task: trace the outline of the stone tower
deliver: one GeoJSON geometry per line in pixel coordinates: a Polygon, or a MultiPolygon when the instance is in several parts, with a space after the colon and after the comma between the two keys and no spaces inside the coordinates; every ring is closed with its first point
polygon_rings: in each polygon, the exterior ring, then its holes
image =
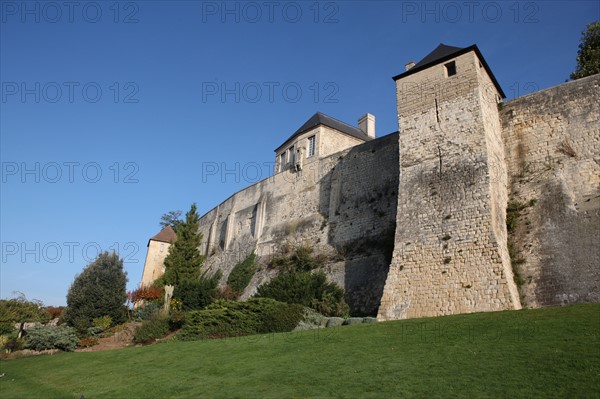
{"type": "Polygon", "coordinates": [[[171,226],[166,226],[158,233],[148,241],[148,249],[141,280],[140,287],[149,287],[154,281],[162,276],[165,270],[164,261],[168,253],[170,245],[176,241],[176,234],[171,226]]]}
{"type": "Polygon", "coordinates": [[[508,254],[506,224],[507,176],[497,103],[505,96],[477,46],[458,48],[441,44],[417,64],[407,63],[405,72],[395,77],[400,137],[400,170],[395,247],[379,310],[378,317],[383,320],[509,309],[519,309],[521,305],[508,254]]]}

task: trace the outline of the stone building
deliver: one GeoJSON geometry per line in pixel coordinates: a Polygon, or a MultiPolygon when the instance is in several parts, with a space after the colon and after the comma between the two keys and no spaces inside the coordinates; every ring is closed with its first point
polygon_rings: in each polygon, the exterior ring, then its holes
{"type": "MultiPolygon", "coordinates": [[[[600,113],[600,75],[588,77],[503,103],[504,93],[477,46],[459,48],[441,44],[418,63],[410,62],[402,74],[395,76],[399,131],[376,138],[374,116],[367,114],[359,119],[357,128],[318,112],[275,149],[276,167],[274,175],[236,193],[201,217],[200,230],[204,238],[201,248],[207,271],[223,271],[222,285],[235,264],[254,251],[262,262],[294,245],[307,244],[327,259],[325,268],[328,278],[346,289],[346,299],[354,315],[377,316],[383,320],[520,308],[524,305],[537,306],[600,301],[600,113]],[[507,229],[507,207],[511,224],[507,229]]],[[[147,284],[162,273],[162,261],[150,244],[142,284],[147,284]]],[[[242,297],[252,296],[258,286],[273,277],[275,271],[264,268],[257,272],[242,297]]]]}
{"type": "Polygon", "coordinates": [[[171,226],[166,226],[161,231],[151,238],[149,240],[147,246],[148,249],[141,281],[140,286],[145,287],[150,286],[154,281],[162,276],[165,270],[164,261],[167,255],[170,245],[176,241],[176,234],[171,226]]]}

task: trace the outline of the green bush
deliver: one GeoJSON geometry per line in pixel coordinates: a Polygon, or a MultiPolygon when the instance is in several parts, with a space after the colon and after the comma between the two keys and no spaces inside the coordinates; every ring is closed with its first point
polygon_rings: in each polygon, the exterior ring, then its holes
{"type": "Polygon", "coordinates": [[[150,343],[156,340],[165,336],[169,331],[169,321],[167,317],[161,314],[155,314],[155,316],[143,322],[141,326],[137,328],[134,334],[133,341],[136,343],[144,343],[142,344],[150,343]]]}
{"type": "Polygon", "coordinates": [[[101,335],[105,330],[101,327],[89,327],[87,330],[87,335],[91,337],[97,337],[101,335]]]}
{"type": "Polygon", "coordinates": [[[228,285],[231,289],[237,296],[241,295],[248,285],[256,271],[256,254],[253,252],[241,262],[235,265],[233,269],[228,277],[227,282],[228,285]]]}
{"type": "Polygon", "coordinates": [[[274,332],[287,332],[293,330],[303,318],[304,308],[299,305],[292,305],[280,302],[267,298],[254,298],[247,301],[241,302],[219,300],[208,306],[205,310],[189,312],[178,338],[182,340],[190,340],[231,337],[274,332]]]}
{"type": "Polygon", "coordinates": [[[195,310],[202,309],[214,301],[218,291],[217,288],[221,274],[217,273],[211,277],[206,277],[202,276],[197,280],[185,280],[179,283],[175,288],[173,294],[173,298],[179,300],[183,303],[183,310],[195,310]]]}
{"type": "Polygon", "coordinates": [[[110,316],[106,315],[105,316],[94,318],[92,322],[93,326],[96,327],[103,328],[101,329],[106,330],[111,327],[112,323],[112,320],[110,316]]]}
{"type": "Polygon", "coordinates": [[[15,328],[15,323],[11,322],[0,322],[0,335],[7,335],[17,330],[15,328]]]}
{"type": "Polygon", "coordinates": [[[66,323],[83,333],[92,325],[92,321],[96,318],[100,318],[106,315],[110,317],[113,323],[118,324],[127,321],[127,310],[124,305],[127,298],[126,289],[127,276],[123,268],[123,260],[114,253],[103,252],[76,277],[68,291],[67,298],[67,307],[64,317],[66,323]]]}
{"type": "Polygon", "coordinates": [[[298,304],[312,308],[327,316],[348,316],[349,308],[344,299],[344,291],[334,283],[327,282],[325,273],[321,271],[317,272],[299,271],[283,271],[269,282],[260,286],[257,291],[256,297],[270,298],[291,304],[298,304]]]}
{"type": "Polygon", "coordinates": [[[65,351],[74,351],[80,341],[73,328],[64,326],[39,326],[28,330],[26,338],[26,347],[38,351],[50,349],[59,349],[65,351]]]}
{"type": "Polygon", "coordinates": [[[139,321],[149,320],[152,316],[160,311],[161,307],[162,306],[155,302],[150,302],[141,307],[136,308],[133,312],[133,316],[134,320],[139,321]]]}

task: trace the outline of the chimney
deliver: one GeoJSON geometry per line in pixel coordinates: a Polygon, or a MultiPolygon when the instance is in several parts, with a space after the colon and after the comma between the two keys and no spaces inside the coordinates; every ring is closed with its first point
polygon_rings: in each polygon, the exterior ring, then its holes
{"type": "Polygon", "coordinates": [[[405,64],[405,70],[407,71],[414,67],[417,64],[413,61],[411,61],[405,64]]]}
{"type": "Polygon", "coordinates": [[[369,137],[374,138],[376,137],[375,130],[375,116],[371,114],[367,113],[358,120],[358,128],[369,137]]]}

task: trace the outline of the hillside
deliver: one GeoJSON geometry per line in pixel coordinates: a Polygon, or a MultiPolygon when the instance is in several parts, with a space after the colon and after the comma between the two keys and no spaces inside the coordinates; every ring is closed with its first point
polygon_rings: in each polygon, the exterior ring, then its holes
{"type": "Polygon", "coordinates": [[[197,342],[174,342],[95,353],[65,353],[0,362],[0,396],[4,398],[61,397],[85,398],[250,397],[389,397],[466,397],[471,398],[600,397],[600,304],[486,313],[398,321],[285,334],[263,335],[233,339],[197,342]]]}

